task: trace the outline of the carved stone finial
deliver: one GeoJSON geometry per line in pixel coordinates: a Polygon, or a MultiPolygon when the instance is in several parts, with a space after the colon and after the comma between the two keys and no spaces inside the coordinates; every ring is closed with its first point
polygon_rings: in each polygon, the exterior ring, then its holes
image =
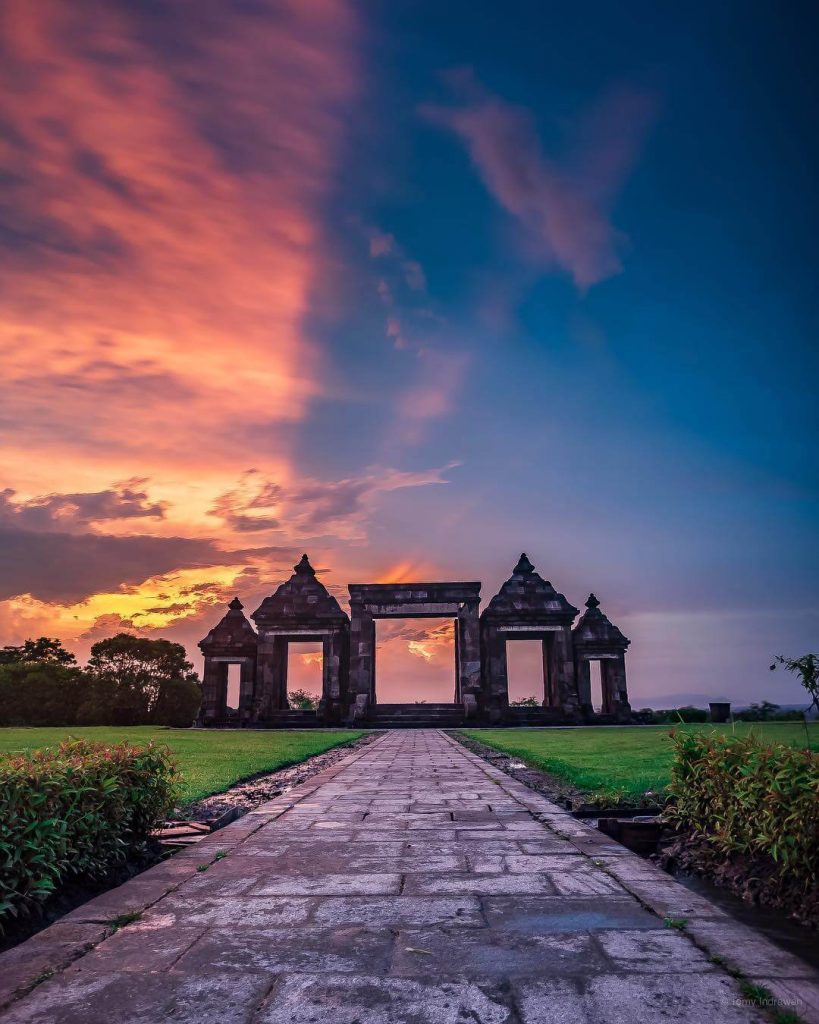
{"type": "Polygon", "coordinates": [[[230,602],[228,606],[231,611],[242,611],[243,606],[238,597],[237,596],[230,602]]]}
{"type": "Polygon", "coordinates": [[[300,575],[306,575],[315,576],[315,571],[309,561],[307,554],[303,554],[302,557],[296,566],[294,566],[295,572],[300,575]]]}
{"type": "Polygon", "coordinates": [[[595,609],[599,607],[600,603],[599,601],[593,593],[590,593],[589,597],[586,603],[586,607],[590,609],[595,609]]]}
{"type": "Polygon", "coordinates": [[[530,561],[525,553],[522,553],[518,562],[513,571],[514,574],[519,575],[528,575],[534,572],[534,566],[530,561]]]}

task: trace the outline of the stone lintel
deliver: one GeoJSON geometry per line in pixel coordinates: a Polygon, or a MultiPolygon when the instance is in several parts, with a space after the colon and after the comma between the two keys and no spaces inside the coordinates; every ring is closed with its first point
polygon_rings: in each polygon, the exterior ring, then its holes
{"type": "Polygon", "coordinates": [[[498,625],[496,628],[499,633],[522,633],[531,634],[536,638],[536,634],[541,633],[562,632],[565,627],[561,625],[549,624],[529,624],[527,625],[498,625]]]}
{"type": "Polygon", "coordinates": [[[349,584],[351,602],[369,605],[438,604],[443,603],[459,605],[479,601],[480,597],[481,582],[435,582],[431,583],[417,582],[402,584],[398,583],[380,584],[349,584]]]}
{"type": "Polygon", "coordinates": [[[461,606],[461,602],[442,602],[438,603],[429,602],[420,604],[414,603],[384,604],[367,603],[367,610],[375,618],[399,618],[456,617],[461,606]]]}
{"type": "Polygon", "coordinates": [[[334,635],[338,630],[332,627],[325,628],[305,627],[295,627],[275,629],[264,629],[260,635],[260,639],[284,638],[296,640],[300,642],[308,642],[312,640],[319,641],[325,637],[334,635]]]}

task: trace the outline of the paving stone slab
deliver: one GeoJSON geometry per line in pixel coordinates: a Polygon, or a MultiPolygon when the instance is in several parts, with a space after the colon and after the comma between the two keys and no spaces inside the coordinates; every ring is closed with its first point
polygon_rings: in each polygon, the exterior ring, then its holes
{"type": "Polygon", "coordinates": [[[631,1024],[642,1022],[667,1021],[676,1024],[703,1024],[708,1021],[723,1024],[742,1024],[770,1022],[761,1010],[743,1005],[740,992],[733,980],[721,975],[665,974],[660,976],[627,974],[592,975],[587,979],[552,979],[514,982],[515,1000],[522,1024],[631,1024]]]}
{"type": "Polygon", "coordinates": [[[95,924],[69,923],[62,921],[42,931],[0,956],[0,1009],[45,978],[59,971],[91,949],[105,938],[109,931],[107,925],[95,924]]]}
{"type": "Polygon", "coordinates": [[[700,973],[719,970],[705,953],[690,942],[685,936],[673,930],[618,929],[597,931],[595,937],[606,956],[615,967],[625,971],[656,974],[671,971],[677,973],[690,971],[700,973]]]}
{"type": "Polygon", "coordinates": [[[303,924],[309,920],[317,904],[313,898],[273,897],[262,896],[223,898],[210,900],[192,899],[172,895],[144,914],[140,922],[143,928],[170,928],[187,925],[226,929],[269,927],[278,927],[303,924]]]}
{"type": "Polygon", "coordinates": [[[386,898],[370,897],[350,897],[328,898],[316,900],[314,918],[315,923],[332,925],[353,924],[381,925],[385,927],[395,928],[431,925],[442,925],[464,927],[485,927],[485,921],[479,901],[474,897],[463,896],[454,898],[440,897],[399,896],[386,898]]]}
{"type": "Polygon", "coordinates": [[[504,874],[453,873],[448,875],[420,874],[409,876],[406,880],[404,891],[409,894],[432,895],[472,894],[477,895],[506,895],[510,894],[527,895],[539,892],[544,893],[552,893],[556,890],[546,875],[529,875],[525,876],[504,874]]]}
{"type": "Polygon", "coordinates": [[[145,926],[140,919],[120,929],[82,958],[81,965],[82,970],[105,974],[124,971],[141,973],[168,970],[191,947],[204,932],[205,925],[175,924],[171,927],[158,927],[149,923],[145,926]]]}
{"type": "Polygon", "coordinates": [[[43,984],[9,1010],[3,1018],[4,1024],[163,1024],[171,1021],[175,1024],[251,1024],[257,1008],[271,988],[273,980],[268,975],[236,974],[198,976],[179,971],[144,975],[130,973],[103,975],[69,969],[61,976],[43,984]]]}
{"type": "Polygon", "coordinates": [[[342,874],[326,874],[315,877],[303,876],[278,877],[273,876],[255,884],[254,891],[262,895],[318,895],[339,896],[357,894],[367,895],[396,894],[401,890],[401,874],[365,874],[350,876],[342,874]]]}
{"type": "Polygon", "coordinates": [[[771,978],[761,976],[755,980],[770,992],[772,998],[764,1004],[773,1014],[790,1012],[797,1014],[802,1024],[819,1024],[819,981],[797,978],[793,979],[771,978]]]}
{"type": "Polygon", "coordinates": [[[453,982],[427,983],[414,979],[373,977],[369,975],[325,977],[291,975],[282,978],[256,1017],[259,1024],[471,1024],[513,1024],[514,1020],[505,993],[496,986],[453,982]]]}
{"type": "Polygon", "coordinates": [[[400,931],[396,939],[390,974],[428,978],[465,978],[479,983],[486,980],[527,976],[561,975],[604,968],[606,962],[588,933],[577,931],[568,933],[535,934],[489,928],[481,929],[437,929],[400,931]]]}
{"type": "Polygon", "coordinates": [[[541,897],[485,897],[481,901],[488,924],[506,931],[513,930],[536,934],[547,934],[555,932],[590,931],[619,928],[660,930],[663,923],[635,900],[612,901],[595,898],[568,898],[556,895],[541,897]]]}
{"type": "Polygon", "coordinates": [[[269,928],[244,929],[240,931],[208,930],[185,952],[176,965],[178,970],[196,974],[229,971],[276,974],[299,972],[321,973],[361,973],[386,974],[393,948],[394,934],[387,929],[348,925],[340,928],[314,926],[283,929],[269,928]]]}
{"type": "Polygon", "coordinates": [[[710,954],[720,956],[747,975],[754,976],[764,973],[770,977],[816,979],[817,973],[814,968],[787,951],[778,949],[751,929],[735,921],[715,922],[694,920],[686,923],[685,932],[708,950],[710,954]]]}

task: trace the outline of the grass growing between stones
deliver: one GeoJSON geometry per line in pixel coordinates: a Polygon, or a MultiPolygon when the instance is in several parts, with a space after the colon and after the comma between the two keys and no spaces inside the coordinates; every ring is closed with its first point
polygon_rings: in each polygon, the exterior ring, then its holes
{"type": "Polygon", "coordinates": [[[0,728],[0,755],[25,753],[56,745],[68,737],[85,738],[104,743],[128,742],[143,745],[152,740],[169,747],[178,761],[183,776],[182,803],[188,803],[225,790],[239,781],[253,775],[293,765],[332,748],[351,743],[364,734],[360,731],[210,730],[175,729],[164,727],[139,726],[135,727],[62,727],[0,728]]]}
{"type": "MultiPolygon", "coordinates": [[[[660,795],[669,782],[674,750],[669,735],[671,726],[660,726],[556,728],[536,729],[477,729],[461,730],[469,738],[505,753],[519,758],[530,766],[557,776],[589,794],[605,794],[625,800],[637,799],[648,791],[660,795]]],[[[688,732],[718,731],[746,735],[753,733],[766,741],[804,747],[809,741],[812,749],[819,750],[819,723],[810,723],[807,736],[803,723],[736,723],[732,725],[682,724],[674,728],[688,732]]]]}

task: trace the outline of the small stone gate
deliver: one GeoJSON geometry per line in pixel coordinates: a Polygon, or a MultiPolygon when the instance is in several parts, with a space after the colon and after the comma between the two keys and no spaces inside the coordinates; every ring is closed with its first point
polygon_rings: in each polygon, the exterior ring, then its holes
{"type": "Polygon", "coordinates": [[[377,722],[375,621],[380,618],[452,617],[455,625],[454,693],[452,707],[464,721],[504,724],[521,721],[522,710],[509,706],[507,644],[516,639],[536,639],[542,643],[544,696],[541,709],[525,709],[526,722],[627,722],[631,714],[626,685],[625,653],[630,641],[603,614],[593,593],[575,626],[578,610],[536,571],[523,553],[509,578],[480,614],[480,582],[451,582],[349,585],[350,616],[320,581],[305,554],[294,568],[294,574],[252,613],[256,631],[244,615],[238,597],[231,602],[227,613],[199,644],[205,659],[202,705],[198,724],[260,726],[293,724],[287,696],[288,644],[300,641],[322,642],[322,693],[318,711],[298,724],[377,722]],[[240,664],[239,706],[231,716],[228,709],[228,666],[240,664]],[[599,663],[602,697],[600,709],[592,707],[591,663],[599,663]]]}

